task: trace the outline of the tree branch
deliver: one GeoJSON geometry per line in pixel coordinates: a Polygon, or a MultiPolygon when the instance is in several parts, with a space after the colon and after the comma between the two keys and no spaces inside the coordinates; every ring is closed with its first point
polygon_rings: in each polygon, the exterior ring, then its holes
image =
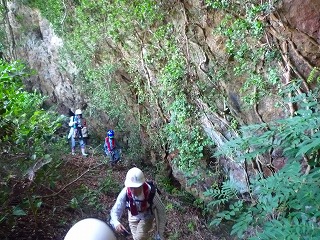
{"type": "Polygon", "coordinates": [[[49,195],[43,196],[41,197],[43,198],[47,198],[56,196],[68,187],[77,181],[81,178],[86,174],[92,170],[97,168],[104,164],[105,163],[101,163],[93,167],[88,169],[85,171],[72,181],[67,184],[60,189],[59,191],[49,195]]]}

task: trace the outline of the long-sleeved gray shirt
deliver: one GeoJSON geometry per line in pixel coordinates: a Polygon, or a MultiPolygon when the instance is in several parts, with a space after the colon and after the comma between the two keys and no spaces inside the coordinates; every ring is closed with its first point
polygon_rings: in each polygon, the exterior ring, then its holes
{"type": "MultiPolygon", "coordinates": [[[[128,214],[128,221],[135,221],[143,219],[148,219],[156,217],[157,228],[157,232],[160,236],[162,240],[163,239],[163,235],[165,228],[166,220],[166,216],[165,207],[162,202],[158,193],[156,193],[153,200],[152,210],[153,214],[152,215],[150,211],[140,212],[135,216],[130,215],[132,214],[128,214]]],[[[112,208],[110,213],[111,217],[110,223],[115,227],[119,225],[120,224],[120,220],[124,210],[126,207],[126,199],[127,189],[128,188],[124,187],[118,196],[115,204],[112,208]]],[[[133,195],[133,199],[135,199],[144,200],[138,198],[134,196],[133,195]]],[[[140,202],[136,202],[137,206],[139,206],[140,202]]],[[[149,188],[151,188],[150,185],[149,188]]]]}

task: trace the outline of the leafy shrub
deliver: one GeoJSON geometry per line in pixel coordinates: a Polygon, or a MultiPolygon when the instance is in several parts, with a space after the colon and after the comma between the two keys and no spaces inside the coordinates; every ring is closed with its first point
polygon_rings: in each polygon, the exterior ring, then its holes
{"type": "MultiPolygon", "coordinates": [[[[48,143],[53,141],[53,135],[57,128],[61,126],[62,117],[57,116],[54,112],[46,111],[41,107],[45,98],[35,91],[32,93],[24,92],[21,78],[27,75],[24,65],[18,62],[14,62],[10,64],[0,61],[0,97],[2,104],[0,119],[0,127],[7,129],[1,133],[0,149],[8,154],[17,153],[23,153],[29,160],[34,161],[43,157],[48,153],[48,143]]],[[[27,165],[28,161],[23,162],[27,165]]]]}
{"type": "MultiPolygon", "coordinates": [[[[59,139],[55,138],[54,134],[58,127],[60,127],[62,118],[52,111],[45,111],[41,107],[45,98],[36,92],[28,93],[23,88],[22,79],[30,74],[24,65],[18,61],[9,63],[0,59],[0,128],[1,126],[0,138],[1,166],[0,175],[4,182],[1,184],[0,203],[3,208],[0,215],[0,222],[9,219],[13,216],[20,216],[26,214],[23,208],[29,209],[36,218],[38,209],[41,205],[41,200],[35,197],[31,194],[22,199],[11,212],[8,199],[13,190],[9,187],[14,183],[18,186],[27,176],[31,181],[36,180],[36,172],[37,172],[52,161],[52,157],[55,152],[54,150],[60,143],[59,139]]],[[[40,177],[45,175],[38,174],[40,177]]]]}
{"type": "Polygon", "coordinates": [[[260,176],[250,181],[250,199],[237,199],[237,195],[225,188],[208,191],[208,195],[214,198],[209,205],[229,203],[229,208],[218,213],[211,224],[217,225],[225,220],[234,222],[231,233],[236,235],[240,238],[259,239],[316,239],[320,237],[320,229],[318,225],[320,210],[319,178],[320,174],[318,151],[320,147],[319,132],[320,121],[319,106],[317,99],[317,90],[313,93],[304,94],[294,97],[289,101],[299,103],[300,108],[293,117],[276,121],[266,124],[260,124],[243,127],[241,136],[225,144],[217,156],[224,155],[232,156],[238,161],[245,161],[250,162],[258,156],[269,152],[273,149],[282,149],[287,162],[284,167],[273,175],[265,179],[260,176]],[[307,159],[310,166],[310,172],[303,170],[300,163],[302,159],[307,159]]]}
{"type": "Polygon", "coordinates": [[[234,222],[232,229],[231,234],[236,234],[239,238],[262,239],[294,239],[298,236],[308,236],[301,239],[310,239],[310,237],[319,237],[320,231],[317,226],[318,224],[316,220],[320,213],[320,206],[318,203],[320,197],[318,193],[319,189],[319,179],[320,169],[317,168],[307,175],[302,174],[299,163],[295,162],[287,165],[276,174],[266,179],[257,179],[251,183],[251,187],[254,194],[254,198],[250,204],[246,203],[242,200],[235,201],[234,203],[230,204],[228,209],[217,214],[215,219],[211,224],[218,225],[221,221],[226,220],[234,222]]]}
{"type": "Polygon", "coordinates": [[[98,190],[99,193],[101,193],[101,192],[105,194],[112,194],[116,195],[120,192],[122,188],[120,184],[112,178],[111,170],[108,170],[106,176],[106,177],[100,184],[98,190]]]}

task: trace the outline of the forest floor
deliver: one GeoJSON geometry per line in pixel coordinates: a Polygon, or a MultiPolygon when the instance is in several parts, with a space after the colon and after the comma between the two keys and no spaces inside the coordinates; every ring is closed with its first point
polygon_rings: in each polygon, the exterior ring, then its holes
{"type": "MultiPolygon", "coordinates": [[[[87,218],[95,218],[107,221],[110,211],[123,184],[127,170],[131,167],[126,166],[123,162],[115,166],[110,166],[107,161],[106,157],[89,156],[85,158],[79,155],[72,156],[69,154],[62,156],[63,161],[55,172],[59,172],[59,176],[52,176],[52,172],[47,172],[49,178],[55,179],[49,187],[40,183],[30,182],[16,184],[12,190],[13,196],[10,196],[12,205],[20,199],[19,193],[23,194],[24,199],[28,198],[29,210],[25,216],[20,216],[9,222],[0,224],[0,239],[3,240],[7,239],[24,240],[30,239],[35,240],[44,240],[49,239],[62,240],[70,228],[78,221],[87,218]],[[33,190],[26,192],[24,189],[33,190]]],[[[208,223],[204,218],[200,210],[193,204],[192,199],[181,194],[181,190],[173,194],[161,189],[161,197],[167,210],[167,222],[165,234],[166,239],[176,240],[180,239],[191,240],[227,240],[232,239],[226,230],[221,229],[209,230],[208,223]]],[[[145,171],[146,178],[150,179],[154,177],[151,173],[145,171]]],[[[122,219],[123,224],[128,226],[125,215],[122,219]]],[[[116,236],[120,239],[132,239],[132,236],[125,238],[121,236],[116,236]]]]}

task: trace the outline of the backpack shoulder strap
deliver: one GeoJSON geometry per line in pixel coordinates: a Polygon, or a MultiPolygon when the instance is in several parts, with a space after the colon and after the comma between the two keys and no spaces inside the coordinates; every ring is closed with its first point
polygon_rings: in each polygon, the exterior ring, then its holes
{"type": "Polygon", "coordinates": [[[109,137],[106,137],[105,140],[105,142],[109,151],[111,150],[110,147],[109,137]]]}
{"type": "Polygon", "coordinates": [[[155,196],[155,195],[158,191],[158,189],[155,183],[154,182],[149,180],[148,182],[147,180],[148,186],[149,184],[151,188],[150,191],[148,199],[148,204],[149,202],[151,214],[153,214],[153,210],[152,208],[153,204],[153,200],[155,196]]]}
{"type": "Polygon", "coordinates": [[[131,197],[132,199],[132,195],[130,189],[130,188],[127,187],[126,190],[126,200],[128,203],[131,197]]]}
{"type": "Polygon", "coordinates": [[[156,185],[153,181],[147,181],[148,185],[150,185],[151,188],[150,191],[148,199],[148,202],[152,208],[152,206],[154,197],[156,193],[160,194],[160,192],[156,185]]]}

